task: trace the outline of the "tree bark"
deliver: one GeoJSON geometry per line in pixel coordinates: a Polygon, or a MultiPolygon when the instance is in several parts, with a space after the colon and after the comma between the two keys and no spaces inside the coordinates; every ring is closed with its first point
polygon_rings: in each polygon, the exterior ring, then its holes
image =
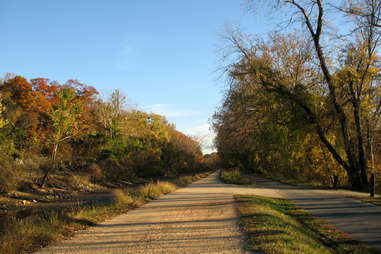
{"type": "Polygon", "coordinates": [[[55,143],[53,148],[52,157],[52,162],[53,162],[51,166],[51,167],[48,168],[47,168],[43,178],[40,185],[40,188],[43,188],[45,185],[47,181],[49,175],[51,171],[51,170],[52,169],[50,168],[55,166],[55,162],[58,149],[58,145],[60,144],[56,143],[55,143]]]}

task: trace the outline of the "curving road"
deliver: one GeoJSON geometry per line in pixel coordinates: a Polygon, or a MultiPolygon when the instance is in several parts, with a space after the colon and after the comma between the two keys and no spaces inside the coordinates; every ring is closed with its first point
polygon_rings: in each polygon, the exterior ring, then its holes
{"type": "Polygon", "coordinates": [[[315,215],[323,218],[336,225],[341,229],[370,244],[381,249],[381,208],[366,204],[347,197],[349,192],[326,190],[319,190],[286,185],[276,182],[258,178],[256,187],[249,187],[225,184],[218,181],[216,173],[208,177],[138,208],[84,231],[79,232],[73,238],[39,251],[40,254],[65,253],[75,254],[118,253],[164,253],[169,254],[174,253],[245,253],[243,246],[244,237],[237,225],[237,216],[234,206],[232,194],[251,194],[264,196],[289,198],[315,215]]]}

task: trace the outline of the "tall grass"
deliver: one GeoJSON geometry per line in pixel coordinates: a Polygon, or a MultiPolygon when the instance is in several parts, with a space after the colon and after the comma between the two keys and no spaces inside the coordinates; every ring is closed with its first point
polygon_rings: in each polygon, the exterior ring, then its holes
{"type": "Polygon", "coordinates": [[[159,182],[155,183],[150,183],[138,189],[138,196],[143,197],[144,200],[148,200],[155,199],[162,195],[162,194],[166,194],[173,191],[178,187],[173,184],[168,182],[159,182]]]}

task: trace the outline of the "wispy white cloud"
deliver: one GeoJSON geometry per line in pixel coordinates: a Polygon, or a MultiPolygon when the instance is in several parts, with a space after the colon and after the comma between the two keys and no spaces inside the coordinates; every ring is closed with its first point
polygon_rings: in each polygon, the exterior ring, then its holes
{"type": "Polygon", "coordinates": [[[196,135],[194,136],[201,135],[210,134],[211,132],[209,124],[204,124],[193,127],[187,128],[183,130],[184,132],[185,133],[189,135],[196,135]]]}
{"type": "MultiPolygon", "coordinates": [[[[187,128],[181,128],[180,131],[188,135],[196,138],[201,143],[203,152],[205,154],[210,153],[215,151],[214,144],[215,133],[210,129],[210,124],[204,123],[206,124],[202,124],[187,128]]],[[[148,105],[142,108],[146,111],[162,115],[166,117],[177,118],[191,117],[192,118],[202,115],[201,112],[194,110],[190,109],[186,109],[176,108],[169,104],[151,104],[153,105],[148,105]]]]}
{"type": "Polygon", "coordinates": [[[167,117],[185,117],[198,115],[201,113],[195,110],[175,108],[172,106],[168,104],[151,104],[153,105],[148,105],[144,107],[146,111],[166,116],[167,117]]]}
{"type": "Polygon", "coordinates": [[[210,129],[210,125],[208,124],[203,124],[201,125],[185,129],[182,130],[182,132],[190,136],[196,137],[201,143],[203,152],[205,154],[210,153],[215,151],[214,144],[215,133],[210,129]]]}

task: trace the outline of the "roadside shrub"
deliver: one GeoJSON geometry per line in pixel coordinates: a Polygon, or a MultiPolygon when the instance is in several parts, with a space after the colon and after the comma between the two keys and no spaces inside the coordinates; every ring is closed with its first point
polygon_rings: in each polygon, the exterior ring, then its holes
{"type": "Polygon", "coordinates": [[[220,178],[223,182],[227,183],[232,184],[249,185],[254,183],[249,179],[244,177],[242,174],[241,170],[238,168],[232,168],[234,169],[225,170],[221,170],[220,174],[220,178]]]}
{"type": "Polygon", "coordinates": [[[8,160],[3,158],[0,158],[0,192],[8,192],[16,189],[18,184],[17,173],[19,166],[15,165],[8,160]]]}
{"type": "Polygon", "coordinates": [[[14,254],[23,253],[27,253],[37,248],[42,244],[43,245],[56,239],[63,233],[65,229],[62,225],[67,223],[59,217],[57,213],[52,212],[45,216],[40,214],[38,215],[34,215],[21,219],[19,219],[12,215],[8,216],[8,222],[7,231],[0,236],[0,253],[14,254]]]}
{"type": "Polygon", "coordinates": [[[178,177],[178,178],[174,180],[174,183],[179,186],[183,187],[194,181],[200,179],[196,176],[182,176],[178,177]]]}
{"type": "Polygon", "coordinates": [[[128,205],[133,203],[134,201],[132,197],[127,193],[120,189],[116,189],[112,191],[115,197],[115,202],[119,205],[128,205]]]}
{"type": "Polygon", "coordinates": [[[98,182],[103,180],[104,179],[104,175],[101,168],[98,164],[94,163],[92,163],[87,167],[86,172],[88,172],[89,173],[93,182],[98,182]]]}
{"type": "Polygon", "coordinates": [[[68,183],[72,188],[77,189],[81,189],[86,187],[89,186],[90,182],[90,176],[86,175],[69,175],[67,179],[69,180],[68,183]]]}
{"type": "Polygon", "coordinates": [[[158,182],[158,185],[162,193],[165,194],[169,193],[175,190],[176,188],[176,187],[173,183],[165,182],[158,182]]]}
{"type": "Polygon", "coordinates": [[[155,199],[162,195],[162,194],[166,194],[171,192],[178,188],[177,187],[176,184],[168,182],[159,182],[155,183],[150,183],[143,186],[139,188],[137,193],[136,194],[138,197],[144,199],[144,200],[155,199]]]}
{"type": "Polygon", "coordinates": [[[158,186],[159,185],[154,183],[150,183],[144,186],[139,188],[138,192],[143,198],[147,200],[150,199],[154,199],[159,197],[162,193],[160,187],[158,186]]]}
{"type": "Polygon", "coordinates": [[[133,162],[129,161],[128,158],[118,158],[114,156],[113,156],[106,160],[99,161],[94,165],[92,166],[97,167],[97,165],[100,169],[101,174],[101,178],[100,180],[108,182],[116,182],[120,180],[127,180],[135,177],[136,176],[133,162]]]}

